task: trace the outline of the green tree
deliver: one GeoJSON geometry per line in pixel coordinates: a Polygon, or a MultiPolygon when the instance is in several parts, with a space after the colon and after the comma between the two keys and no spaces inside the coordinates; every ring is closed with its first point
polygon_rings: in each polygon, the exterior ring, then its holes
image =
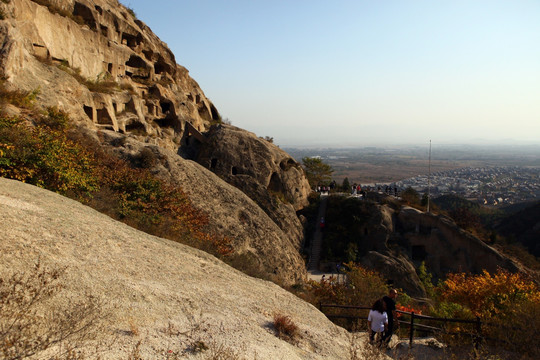
{"type": "Polygon", "coordinates": [[[348,177],[345,177],[342,184],[342,189],[347,192],[351,190],[351,187],[348,177]]]}
{"type": "Polygon", "coordinates": [[[401,198],[410,205],[419,204],[420,202],[420,197],[417,191],[411,187],[409,187],[401,193],[401,198]]]}
{"type": "Polygon", "coordinates": [[[308,180],[311,186],[316,186],[320,184],[328,183],[331,179],[332,174],[334,170],[331,166],[323,162],[321,158],[315,157],[303,157],[302,161],[306,174],[308,180]]]}
{"type": "Polygon", "coordinates": [[[418,269],[417,270],[418,276],[424,287],[428,296],[433,299],[435,296],[435,287],[433,284],[432,279],[432,275],[428,270],[426,266],[424,261],[422,261],[422,262],[418,269]]]}

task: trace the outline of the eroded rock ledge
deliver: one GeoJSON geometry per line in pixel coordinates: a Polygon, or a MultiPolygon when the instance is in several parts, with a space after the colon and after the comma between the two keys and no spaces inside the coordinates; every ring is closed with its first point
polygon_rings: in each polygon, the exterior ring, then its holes
{"type": "Polygon", "coordinates": [[[160,39],[141,21],[137,19],[115,0],[13,0],[8,4],[1,3],[5,18],[0,27],[0,36],[4,43],[1,58],[4,75],[10,82],[25,90],[41,89],[40,100],[46,105],[58,106],[99,128],[105,128],[142,137],[148,142],[171,148],[181,146],[188,122],[196,131],[205,131],[211,123],[219,120],[218,111],[191,77],[185,68],[177,64],[174,55],[160,39]]]}

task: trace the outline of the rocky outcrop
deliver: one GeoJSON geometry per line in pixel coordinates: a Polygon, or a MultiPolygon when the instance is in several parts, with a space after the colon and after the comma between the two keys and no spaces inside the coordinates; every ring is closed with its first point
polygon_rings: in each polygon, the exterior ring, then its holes
{"type": "Polygon", "coordinates": [[[310,191],[309,184],[300,165],[288,154],[267,140],[259,138],[254,134],[233,126],[223,125],[213,126],[207,134],[207,140],[200,147],[197,158],[198,162],[216,174],[222,179],[240,189],[261,207],[283,231],[287,232],[293,243],[299,248],[303,237],[303,228],[295,212],[308,204],[307,197],[310,191]]]}
{"type": "Polygon", "coordinates": [[[362,257],[361,264],[369,268],[377,269],[385,279],[391,279],[394,285],[406,290],[407,295],[418,298],[423,298],[427,295],[421,282],[416,273],[415,268],[411,262],[406,257],[389,253],[387,255],[374,251],[370,251],[366,256],[362,257]]]}
{"type": "Polygon", "coordinates": [[[177,65],[173,54],[143,22],[137,19],[115,0],[42,0],[38,2],[27,0],[14,0],[0,3],[5,19],[0,22],[0,37],[2,44],[0,59],[3,75],[12,85],[25,90],[40,89],[39,102],[44,106],[57,106],[71,114],[75,118],[98,128],[103,128],[139,136],[141,140],[172,149],[182,144],[188,123],[198,131],[205,131],[211,123],[219,120],[219,113],[184,67],[177,65]]]}
{"type": "Polygon", "coordinates": [[[476,273],[481,273],[484,269],[490,272],[494,272],[500,267],[514,272],[519,270],[518,265],[476,237],[460,228],[449,217],[422,212],[414,208],[403,207],[398,215],[398,227],[402,240],[402,244],[406,245],[406,249],[412,260],[418,262],[424,261],[429,270],[439,277],[448,272],[455,272],[462,271],[476,273]]]}
{"type": "Polygon", "coordinates": [[[540,235],[540,201],[528,206],[522,210],[516,213],[503,218],[498,223],[496,229],[505,236],[520,243],[526,247],[530,253],[537,257],[540,257],[540,235]]]}
{"type": "Polygon", "coordinates": [[[236,129],[234,141],[223,145],[211,132],[209,142],[205,134],[213,124],[221,122],[218,112],[185,68],[177,64],[171,51],[143,22],[137,19],[116,0],[13,0],[0,2],[0,6],[4,19],[0,21],[0,70],[8,86],[20,90],[38,92],[36,106],[55,106],[67,112],[85,134],[93,137],[121,158],[135,159],[146,147],[160,159],[149,170],[183,188],[196,206],[208,213],[214,230],[232,238],[236,256],[249,262],[254,271],[286,285],[301,281],[306,275],[305,266],[298,252],[303,232],[295,212],[307,202],[307,182],[299,166],[284,152],[247,132],[236,129]],[[196,155],[200,147],[213,159],[217,156],[224,165],[228,154],[239,154],[231,163],[241,171],[251,167],[258,175],[254,177],[238,176],[232,186],[197,163],[184,159],[196,155]],[[252,153],[246,152],[245,144],[265,144],[252,153]],[[256,157],[257,167],[252,166],[256,157]]]}
{"type": "Polygon", "coordinates": [[[379,207],[381,222],[370,222],[363,240],[365,248],[370,250],[366,255],[362,256],[361,261],[364,265],[377,270],[397,286],[403,288],[409,295],[417,297],[425,297],[425,290],[415,270],[424,261],[427,268],[433,276],[435,282],[449,272],[458,272],[481,273],[483,269],[493,273],[500,267],[513,272],[521,271],[520,267],[510,259],[471,234],[462,229],[446,216],[423,212],[413,208],[405,206],[396,211],[385,205],[379,207]],[[391,217],[392,225],[388,223],[391,217]],[[382,230],[387,230],[384,235],[382,230]]]}
{"type": "MultiPolygon", "coordinates": [[[[243,192],[223,180],[197,163],[178,156],[172,151],[156,146],[148,146],[133,138],[126,138],[122,135],[111,131],[103,131],[102,136],[104,143],[111,144],[123,143],[110,149],[120,157],[129,159],[137,158],[144,149],[150,149],[154,154],[154,158],[159,159],[152,169],[157,175],[181,186],[195,206],[210,215],[210,227],[215,231],[232,239],[235,255],[244,262],[249,261],[249,264],[241,264],[251,267],[249,273],[258,274],[286,285],[302,282],[306,276],[305,264],[300,255],[298,239],[292,236],[277,225],[268,214],[243,192]]],[[[298,221],[294,212],[287,215],[292,217],[298,221]]]]}
{"type": "MultiPolygon", "coordinates": [[[[339,242],[333,249],[336,253],[341,249],[352,249],[356,255],[356,260],[366,266],[379,272],[395,286],[404,290],[411,296],[422,298],[426,296],[425,289],[416,272],[417,268],[424,262],[435,283],[449,272],[457,272],[480,273],[484,270],[495,273],[499,267],[515,272],[523,270],[513,261],[471,234],[462,229],[446,216],[423,212],[407,206],[403,206],[382,195],[372,201],[362,201],[352,198],[330,197],[329,202],[330,206],[335,205],[327,213],[328,231],[335,237],[332,231],[333,227],[341,228],[346,240],[339,242]]],[[[350,257],[352,252],[344,254],[350,257]]]]}
{"type": "MultiPolygon", "coordinates": [[[[83,205],[54,193],[16,181],[0,178],[0,278],[7,279],[9,274],[29,272],[36,261],[49,268],[65,269],[59,280],[63,290],[59,295],[47,301],[43,314],[56,313],[70,304],[87,300],[85,293],[90,295],[100,312],[90,325],[101,327],[98,339],[91,338],[80,348],[81,343],[69,343],[70,348],[77,347],[77,357],[95,358],[81,355],[78,351],[93,351],[102,342],[99,359],[124,359],[136,357],[143,359],[157,359],[169,357],[188,359],[215,358],[276,359],[349,359],[352,344],[345,330],[333,324],[313,306],[272,283],[247,276],[206,253],[174,242],[149,235],[118,222],[83,205]],[[298,327],[299,335],[294,345],[277,337],[272,324],[274,314],[289,316],[298,327]]],[[[33,358],[46,359],[57,357],[40,353],[33,358]]],[[[32,324],[40,323],[40,319],[32,319],[32,324]]],[[[231,193],[237,190],[231,186],[231,193]]]]}

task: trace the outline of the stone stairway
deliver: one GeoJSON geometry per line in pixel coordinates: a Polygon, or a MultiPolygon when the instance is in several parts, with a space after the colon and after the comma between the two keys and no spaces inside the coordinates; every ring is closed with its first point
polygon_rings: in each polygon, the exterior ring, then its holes
{"type": "Polygon", "coordinates": [[[324,195],[321,195],[321,200],[318,214],[316,227],[311,248],[311,253],[307,268],[308,271],[317,271],[319,266],[322,243],[323,233],[320,228],[319,224],[321,218],[325,216],[328,198],[324,195]]]}

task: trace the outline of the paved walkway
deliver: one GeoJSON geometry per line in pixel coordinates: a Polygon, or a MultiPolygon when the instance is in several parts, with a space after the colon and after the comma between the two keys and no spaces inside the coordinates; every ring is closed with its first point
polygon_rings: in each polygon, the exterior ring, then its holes
{"type": "Polygon", "coordinates": [[[308,279],[316,281],[321,281],[323,274],[327,280],[328,279],[333,276],[338,282],[345,282],[345,274],[338,274],[337,271],[323,272],[319,270],[319,266],[322,247],[323,231],[321,231],[320,224],[321,218],[325,217],[328,199],[328,195],[321,194],[321,200],[317,217],[317,221],[311,249],[311,253],[309,261],[307,265],[308,279]]]}
{"type": "Polygon", "coordinates": [[[316,226],[312,244],[310,258],[307,267],[308,272],[318,272],[319,268],[320,257],[322,246],[322,242],[323,234],[320,227],[320,223],[321,219],[325,216],[327,206],[328,198],[326,195],[321,195],[321,199],[318,213],[316,226]]]}

